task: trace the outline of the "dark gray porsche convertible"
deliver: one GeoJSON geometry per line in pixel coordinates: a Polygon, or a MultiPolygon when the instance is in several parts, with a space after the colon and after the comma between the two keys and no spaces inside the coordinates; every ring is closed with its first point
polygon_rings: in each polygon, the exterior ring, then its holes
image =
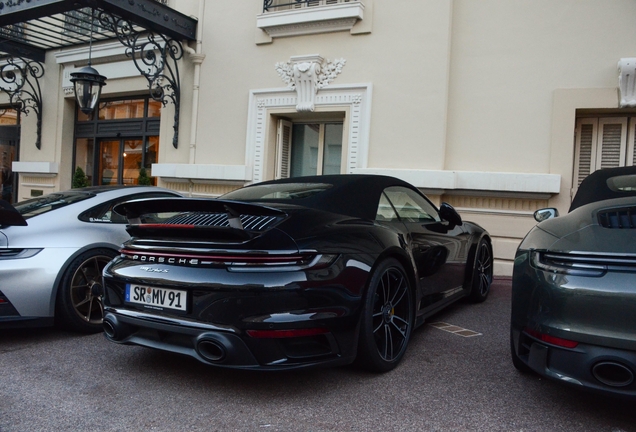
{"type": "Polygon", "coordinates": [[[511,353],[514,366],[524,372],[533,371],[550,378],[578,387],[617,395],[636,396],[636,383],[634,377],[636,370],[636,166],[600,170],[590,175],[581,183],[567,215],[559,217],[555,209],[544,209],[535,213],[535,218],[541,222],[529,232],[517,251],[512,284],[511,353]]]}
{"type": "Polygon", "coordinates": [[[391,177],[359,175],[338,175],[286,179],[248,186],[217,199],[164,199],[136,201],[117,206],[115,211],[128,217],[131,240],[124,244],[119,256],[104,269],[104,326],[106,337],[115,343],[139,345],[189,355],[207,364],[242,369],[288,369],[324,365],[341,365],[356,361],[371,371],[386,371],[395,367],[403,357],[413,329],[438,310],[464,297],[476,302],[486,300],[492,279],[492,253],[490,237],[480,226],[462,220],[452,207],[444,203],[439,210],[412,185],[391,177]],[[146,213],[158,218],[155,223],[143,223],[146,213]]]}

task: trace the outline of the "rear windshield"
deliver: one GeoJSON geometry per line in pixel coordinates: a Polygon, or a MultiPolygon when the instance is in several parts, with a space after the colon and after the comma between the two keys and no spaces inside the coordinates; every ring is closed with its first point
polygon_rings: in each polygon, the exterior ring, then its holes
{"type": "Polygon", "coordinates": [[[17,211],[22,215],[24,219],[28,219],[34,216],[41,214],[90,198],[95,195],[81,192],[66,191],[68,192],[55,193],[40,197],[22,201],[14,205],[17,211]]]}
{"type": "Polygon", "coordinates": [[[611,177],[607,180],[607,184],[610,190],[617,192],[631,192],[636,191],[636,175],[622,175],[620,176],[611,177]]]}
{"type": "Polygon", "coordinates": [[[222,199],[243,201],[256,200],[290,200],[306,198],[313,196],[326,190],[333,186],[329,184],[319,183],[279,183],[275,184],[271,184],[257,185],[244,188],[231,192],[220,197],[222,199]]]}

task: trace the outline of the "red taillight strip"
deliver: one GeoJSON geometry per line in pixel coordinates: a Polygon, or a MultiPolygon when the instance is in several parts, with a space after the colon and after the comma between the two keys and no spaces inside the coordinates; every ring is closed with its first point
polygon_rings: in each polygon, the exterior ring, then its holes
{"type": "Polygon", "coordinates": [[[251,256],[229,255],[198,255],[178,254],[156,253],[155,252],[149,253],[126,249],[121,249],[119,253],[126,255],[133,255],[151,257],[157,257],[181,259],[197,259],[201,261],[231,262],[256,263],[286,263],[292,261],[299,261],[307,258],[307,256],[296,255],[274,256],[251,256]]]}
{"type": "Polygon", "coordinates": [[[257,338],[266,338],[270,339],[275,338],[289,338],[302,337],[313,336],[328,333],[328,330],[321,328],[312,328],[308,329],[301,329],[279,330],[247,330],[246,332],[250,337],[257,338]]]}
{"type": "Polygon", "coordinates": [[[531,336],[544,342],[563,347],[568,348],[574,348],[578,346],[578,342],[560,338],[553,336],[541,333],[535,330],[532,330],[528,328],[525,328],[524,331],[531,336]]]}

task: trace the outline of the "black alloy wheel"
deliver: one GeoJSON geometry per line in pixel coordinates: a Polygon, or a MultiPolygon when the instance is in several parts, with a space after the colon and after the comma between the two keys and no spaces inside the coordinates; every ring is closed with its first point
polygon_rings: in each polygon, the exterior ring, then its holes
{"type": "Polygon", "coordinates": [[[475,303],[479,303],[485,301],[488,296],[493,279],[493,255],[491,246],[486,240],[481,239],[478,244],[475,255],[475,260],[473,268],[472,286],[469,296],[469,300],[475,303]]]}
{"type": "Polygon", "coordinates": [[[92,333],[102,331],[103,311],[102,296],[103,298],[102,272],[104,268],[116,254],[114,251],[106,249],[96,249],[82,254],[75,259],[68,268],[65,273],[58,291],[56,317],[63,326],[71,330],[86,333],[92,333]]]}
{"type": "Polygon", "coordinates": [[[395,368],[404,355],[412,332],[414,311],[413,311],[411,287],[402,265],[396,259],[387,259],[379,264],[371,278],[363,310],[357,360],[360,365],[366,369],[375,372],[385,372],[395,368]]]}

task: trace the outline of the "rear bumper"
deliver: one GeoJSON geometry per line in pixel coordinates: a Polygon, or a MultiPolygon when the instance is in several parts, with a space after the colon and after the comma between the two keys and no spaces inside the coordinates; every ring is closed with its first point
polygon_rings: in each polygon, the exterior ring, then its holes
{"type": "Polygon", "coordinates": [[[537,268],[530,261],[531,251],[519,250],[516,257],[512,281],[511,334],[514,350],[520,360],[541,375],[582,388],[613,395],[636,397],[636,291],[634,284],[635,273],[630,271],[607,271],[601,275],[590,276],[582,272],[577,273],[551,272],[537,268]],[[564,346],[558,346],[545,340],[539,340],[530,334],[541,335],[566,341],[564,346]],[[577,343],[575,348],[566,348],[568,341],[577,343]]]}
{"type": "Polygon", "coordinates": [[[137,345],[176,353],[189,356],[209,365],[237,369],[281,370],[323,366],[333,366],[351,363],[355,358],[357,342],[357,329],[330,331],[316,335],[291,338],[253,338],[243,331],[230,327],[214,325],[174,318],[168,318],[135,311],[107,308],[105,312],[104,325],[106,338],[114,343],[137,345]]]}
{"type": "Polygon", "coordinates": [[[627,350],[586,344],[579,344],[576,348],[570,349],[555,346],[541,342],[517,328],[513,327],[512,332],[513,346],[518,358],[534,371],[543,376],[583,389],[623,397],[636,398],[636,352],[627,350]]]}
{"type": "Polygon", "coordinates": [[[163,264],[143,265],[116,258],[104,271],[105,330],[108,339],[116,343],[139,345],[187,355],[207,364],[231,368],[280,370],[351,363],[356,355],[358,330],[363,294],[370,268],[353,259],[341,257],[327,268],[311,269],[282,272],[232,272],[222,268],[195,268],[163,264]],[[186,310],[173,310],[129,302],[126,297],[126,286],[138,284],[153,288],[179,290],[185,297],[186,310]]]}

